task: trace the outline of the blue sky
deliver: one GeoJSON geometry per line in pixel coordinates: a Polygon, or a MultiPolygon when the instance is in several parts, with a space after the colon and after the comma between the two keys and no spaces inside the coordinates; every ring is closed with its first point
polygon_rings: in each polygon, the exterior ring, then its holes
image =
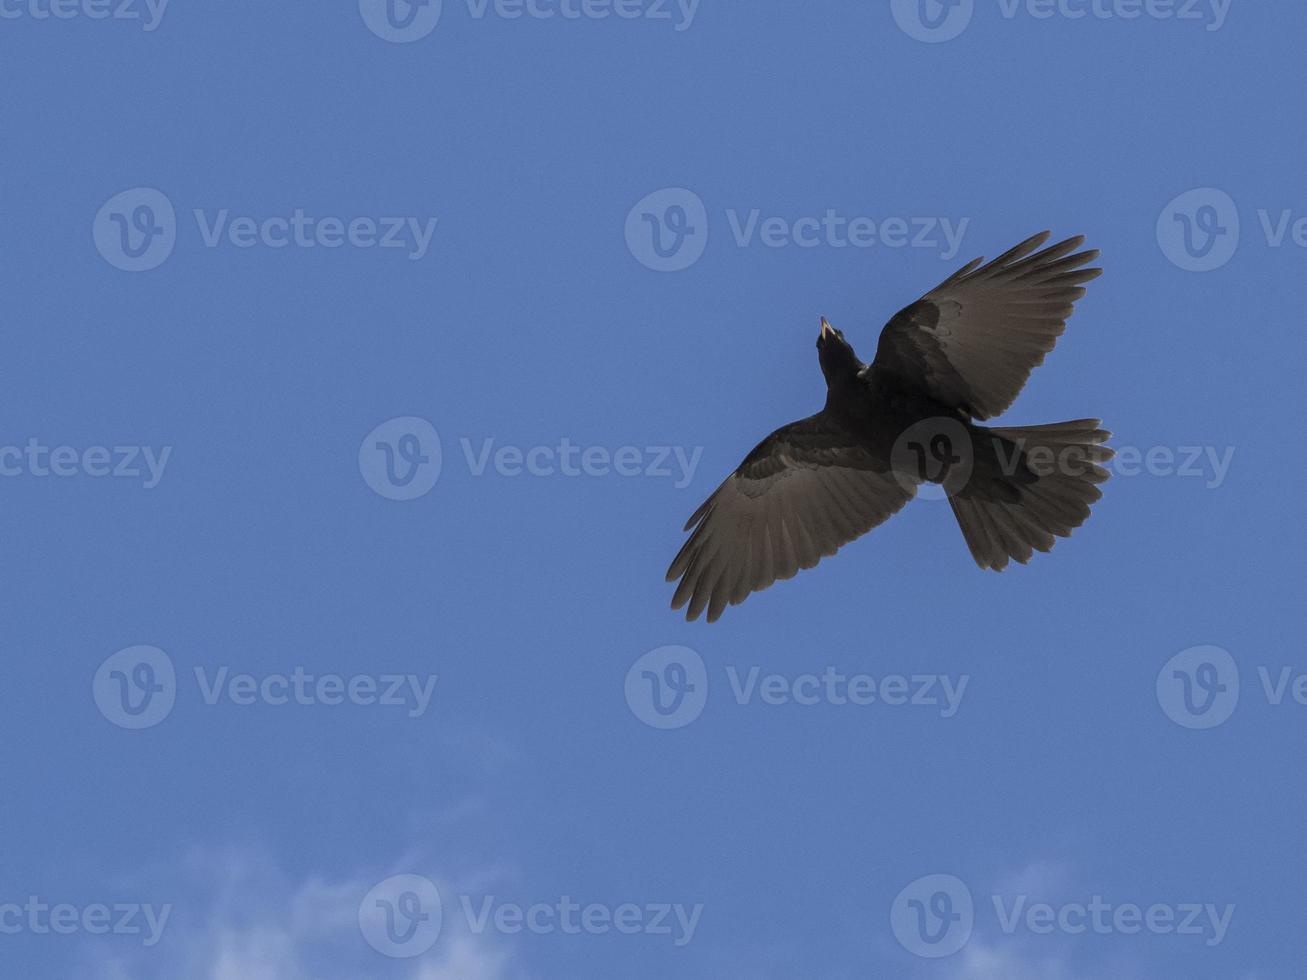
{"type": "Polygon", "coordinates": [[[1303,358],[1304,140],[1293,111],[1307,9],[1234,0],[978,0],[951,4],[671,2],[229,4],[0,0],[0,238],[6,316],[0,459],[6,602],[0,711],[0,974],[102,980],[483,980],[591,976],[715,978],[1288,978],[1303,963],[1300,745],[1307,670],[1293,627],[1304,571],[1298,378],[1303,358]],[[999,252],[1038,229],[1087,234],[1105,269],[1004,424],[1102,416],[1121,457],[1089,524],[1028,565],[997,575],[976,569],[945,502],[925,498],[818,568],[752,598],[711,627],[671,614],[663,576],[684,520],[763,434],[819,408],[825,393],[812,344],[824,314],[870,359],[881,323],[970,258],[999,252]]]}

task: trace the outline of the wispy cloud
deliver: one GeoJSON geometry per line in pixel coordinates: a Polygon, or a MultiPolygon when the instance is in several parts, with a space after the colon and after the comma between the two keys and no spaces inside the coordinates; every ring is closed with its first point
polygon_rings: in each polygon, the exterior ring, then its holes
{"type": "MultiPolygon", "coordinates": [[[[312,875],[296,881],[284,874],[270,856],[248,849],[194,852],[178,872],[159,872],[156,888],[175,895],[176,913],[167,933],[156,947],[106,962],[100,954],[83,974],[99,980],[170,980],[182,976],[199,980],[362,980],[381,976],[403,980],[510,980],[514,966],[509,949],[498,939],[470,934],[456,916],[446,916],[442,935],[429,952],[413,960],[408,969],[370,949],[359,932],[358,905],[377,881],[395,872],[394,868],[380,868],[347,877],[312,875]]],[[[405,867],[439,882],[448,880],[431,867],[405,867]]]]}
{"type": "Polygon", "coordinates": [[[974,938],[964,950],[951,960],[941,973],[933,974],[940,980],[1110,980],[1129,980],[1142,974],[1117,964],[1110,970],[1102,971],[1073,968],[1062,954],[1042,954],[1026,949],[1019,949],[1010,945],[992,946],[974,938]]]}

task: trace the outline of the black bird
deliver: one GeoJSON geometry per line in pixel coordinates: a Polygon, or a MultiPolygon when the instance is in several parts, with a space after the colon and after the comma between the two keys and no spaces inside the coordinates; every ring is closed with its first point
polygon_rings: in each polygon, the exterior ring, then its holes
{"type": "Polygon", "coordinates": [[[667,581],[680,580],[672,600],[673,610],[688,604],[687,620],[694,620],[707,608],[709,623],[718,619],[726,606],[814,564],[891,517],[909,501],[922,481],[942,484],[976,564],[1001,572],[1012,558],[1023,564],[1083,523],[1109,472],[1100,465],[1113,457],[1099,419],[1089,419],[1022,428],[988,428],[974,424],[1004,412],[1057,341],[1084,287],[1103,270],[1083,267],[1100,255],[1097,250],[1080,251],[1083,235],[1043,249],[1048,231],[1032,237],[986,265],[977,258],[895,316],[883,328],[873,363],[863,364],[840,332],[822,318],[817,348],[828,391],[823,410],[769,434],[695,512],[684,527],[690,536],[668,569],[667,581]]]}

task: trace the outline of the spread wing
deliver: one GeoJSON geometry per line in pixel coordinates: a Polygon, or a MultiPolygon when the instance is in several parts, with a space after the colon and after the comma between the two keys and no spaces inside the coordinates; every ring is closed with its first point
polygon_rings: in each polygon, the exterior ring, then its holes
{"type": "Polygon", "coordinates": [[[1034,369],[1053,348],[1087,283],[1101,274],[1101,268],[1081,268],[1098,256],[1098,250],[1077,251],[1085,240],[1081,235],[1036,252],[1049,239],[1048,231],[1032,237],[985,266],[978,258],[893,317],[882,331],[874,365],[896,373],[926,389],[937,400],[983,420],[1001,413],[1012,403],[1034,369]]]}
{"type": "Polygon", "coordinates": [[[668,569],[667,581],[680,580],[671,604],[677,610],[688,602],[687,620],[695,620],[707,606],[709,623],[718,619],[727,604],[739,604],[750,594],[813,565],[898,512],[916,491],[910,479],[890,473],[887,462],[874,459],[844,427],[823,412],[783,427],[765,438],[690,518],[684,530],[693,532],[668,569]]]}

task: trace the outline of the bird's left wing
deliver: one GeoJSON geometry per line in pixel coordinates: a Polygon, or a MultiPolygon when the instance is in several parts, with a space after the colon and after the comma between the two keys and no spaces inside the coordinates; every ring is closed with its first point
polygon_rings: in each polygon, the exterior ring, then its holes
{"type": "Polygon", "coordinates": [[[688,602],[687,620],[695,620],[707,607],[709,623],[718,619],[727,604],[739,604],[750,594],[811,566],[892,516],[915,494],[915,481],[889,472],[888,462],[875,459],[843,425],[823,412],[783,427],[765,438],[690,518],[684,530],[693,532],[668,569],[667,581],[680,580],[671,604],[677,610],[688,602]]]}
{"type": "Polygon", "coordinates": [[[1035,367],[1041,364],[1064,330],[1074,303],[1086,293],[1083,285],[1101,274],[1101,268],[1082,268],[1100,254],[1095,250],[1078,251],[1085,240],[1081,235],[1043,249],[1050,235],[1043,231],[983,266],[978,258],[892,318],[882,332],[873,366],[895,373],[925,389],[937,400],[983,420],[999,414],[1012,403],[1035,367]]]}

